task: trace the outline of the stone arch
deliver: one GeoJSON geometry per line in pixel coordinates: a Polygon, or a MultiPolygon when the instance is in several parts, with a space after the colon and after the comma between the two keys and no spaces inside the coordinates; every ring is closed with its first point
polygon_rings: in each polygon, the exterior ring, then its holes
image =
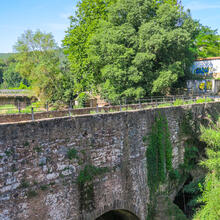
{"type": "Polygon", "coordinates": [[[121,214],[121,220],[141,220],[144,219],[139,208],[134,204],[132,202],[121,200],[114,200],[113,202],[109,203],[101,208],[96,209],[89,213],[82,213],[79,219],[80,220],[108,220],[108,218],[99,218],[105,214],[111,212],[110,214],[114,214],[119,215],[121,214]],[[123,219],[123,214],[124,216],[124,217],[128,216],[132,216],[136,218],[125,218],[123,219]],[[142,215],[142,219],[141,217],[142,215]]]}
{"type": "Polygon", "coordinates": [[[136,215],[127,210],[122,209],[118,209],[116,210],[111,210],[107,212],[106,212],[102,215],[95,219],[96,220],[140,220],[136,215]]]}

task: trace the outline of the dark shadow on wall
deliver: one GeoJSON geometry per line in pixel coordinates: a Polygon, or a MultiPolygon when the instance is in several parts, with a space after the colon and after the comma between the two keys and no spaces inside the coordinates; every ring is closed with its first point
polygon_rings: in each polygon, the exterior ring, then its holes
{"type": "Polygon", "coordinates": [[[193,198],[193,194],[191,193],[189,193],[185,192],[184,187],[190,184],[193,180],[191,174],[186,181],[183,186],[180,190],[176,196],[174,200],[174,204],[176,204],[183,212],[187,217],[191,219],[192,215],[193,217],[194,212],[191,206],[188,205],[189,203],[193,198]]]}
{"type": "Polygon", "coordinates": [[[139,218],[137,216],[126,210],[112,210],[108,212],[107,212],[100,216],[101,217],[96,218],[96,220],[139,220],[139,218]]]}

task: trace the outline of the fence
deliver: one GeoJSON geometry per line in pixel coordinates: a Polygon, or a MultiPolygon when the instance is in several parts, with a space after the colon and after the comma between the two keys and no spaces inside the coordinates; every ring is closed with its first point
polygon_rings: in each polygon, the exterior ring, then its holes
{"type": "Polygon", "coordinates": [[[0,95],[14,95],[12,96],[17,95],[26,95],[30,93],[30,90],[22,89],[0,89],[0,95]]]}
{"type": "Polygon", "coordinates": [[[8,105],[0,106],[0,123],[12,122],[43,119],[46,118],[64,117],[65,116],[78,115],[100,113],[105,113],[119,111],[123,111],[139,109],[156,108],[170,106],[174,105],[175,106],[187,104],[199,103],[220,100],[220,96],[170,96],[168,97],[151,97],[140,99],[133,100],[131,99],[127,99],[119,100],[118,104],[114,104],[114,105],[109,102],[108,106],[100,107],[98,106],[94,107],[90,107],[78,108],[72,104],[75,102],[71,101],[68,105],[67,103],[62,103],[58,104],[62,110],[58,110],[52,105],[41,105],[34,103],[24,108],[21,107],[26,105],[19,103],[17,103],[17,106],[8,105]]]}

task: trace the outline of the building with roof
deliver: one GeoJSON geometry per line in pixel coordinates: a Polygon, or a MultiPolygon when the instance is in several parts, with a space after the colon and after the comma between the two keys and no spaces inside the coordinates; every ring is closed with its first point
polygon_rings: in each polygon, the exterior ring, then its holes
{"type": "Polygon", "coordinates": [[[220,57],[210,57],[212,58],[207,58],[199,59],[195,60],[195,61],[192,67],[192,73],[195,75],[206,78],[211,78],[215,79],[220,78],[220,57]]]}
{"type": "Polygon", "coordinates": [[[204,58],[195,60],[193,64],[191,70],[193,75],[194,80],[188,80],[187,83],[187,87],[189,92],[194,93],[208,93],[217,94],[220,90],[220,57],[212,57],[208,58],[204,58]]]}

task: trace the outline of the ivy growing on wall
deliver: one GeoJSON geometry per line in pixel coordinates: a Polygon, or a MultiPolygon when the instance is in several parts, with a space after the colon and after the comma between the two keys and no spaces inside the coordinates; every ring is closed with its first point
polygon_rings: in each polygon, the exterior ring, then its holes
{"type": "Polygon", "coordinates": [[[172,165],[172,150],[167,120],[163,117],[160,115],[156,118],[155,122],[152,127],[152,130],[149,136],[148,141],[148,145],[146,153],[147,161],[148,179],[148,183],[151,193],[152,193],[156,192],[160,184],[165,182],[168,173],[173,170],[172,165]]]}
{"type": "Polygon", "coordinates": [[[77,179],[77,182],[82,185],[93,180],[93,178],[99,175],[106,173],[108,170],[108,168],[106,167],[96,167],[92,165],[88,164],[90,165],[86,165],[83,170],[81,170],[77,179]]]}
{"type": "Polygon", "coordinates": [[[170,135],[168,126],[167,119],[160,115],[156,119],[153,125],[151,132],[148,138],[142,139],[148,141],[148,145],[146,153],[147,164],[148,178],[148,184],[150,191],[150,198],[151,204],[148,205],[148,219],[153,219],[155,207],[154,208],[155,202],[155,194],[158,189],[160,184],[165,183],[169,173],[173,172],[172,163],[172,148],[170,139],[170,135]]]}
{"type": "Polygon", "coordinates": [[[93,182],[94,178],[103,174],[107,172],[109,168],[105,167],[98,167],[88,164],[86,165],[85,165],[84,169],[81,170],[77,179],[78,187],[79,185],[80,197],[80,210],[83,211],[83,210],[87,211],[91,211],[95,208],[94,199],[94,187],[93,182]]]}

